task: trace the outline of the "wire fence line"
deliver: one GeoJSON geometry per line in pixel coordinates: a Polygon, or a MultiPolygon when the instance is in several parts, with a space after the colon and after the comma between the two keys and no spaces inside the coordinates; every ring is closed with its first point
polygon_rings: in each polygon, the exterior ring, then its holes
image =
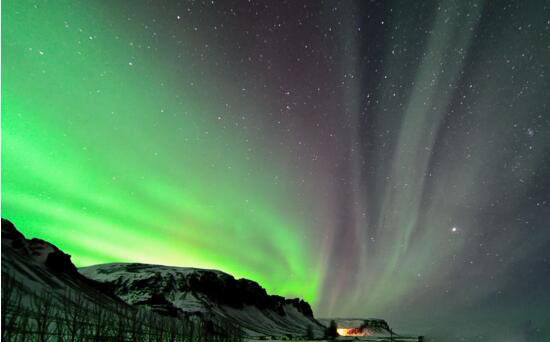
{"type": "Polygon", "coordinates": [[[68,290],[63,293],[47,290],[37,293],[31,291],[9,274],[2,272],[1,329],[1,341],[14,342],[145,342],[230,342],[242,340],[242,331],[229,322],[186,317],[172,317],[161,315],[148,309],[138,308],[108,300],[104,296],[68,290]]]}

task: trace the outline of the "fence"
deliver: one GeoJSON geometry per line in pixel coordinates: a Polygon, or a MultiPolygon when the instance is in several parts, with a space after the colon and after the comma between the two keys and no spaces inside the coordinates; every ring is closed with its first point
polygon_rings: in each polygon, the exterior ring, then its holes
{"type": "Polygon", "coordinates": [[[238,328],[227,322],[215,322],[203,319],[183,317],[171,317],[163,316],[144,308],[137,308],[110,300],[99,294],[86,293],[69,289],[62,293],[51,290],[35,293],[27,288],[12,276],[3,272],[2,276],[1,341],[14,342],[136,342],[225,342],[242,341],[241,332],[238,328]]]}

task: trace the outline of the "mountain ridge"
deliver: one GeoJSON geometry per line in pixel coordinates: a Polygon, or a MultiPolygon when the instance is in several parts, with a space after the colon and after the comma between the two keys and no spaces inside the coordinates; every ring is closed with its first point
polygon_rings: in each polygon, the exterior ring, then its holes
{"type": "Polygon", "coordinates": [[[244,278],[236,279],[231,275],[221,271],[192,268],[132,263],[112,263],[79,268],[82,274],[106,285],[113,289],[115,294],[127,303],[133,305],[147,305],[162,313],[174,315],[189,314],[210,318],[228,320],[243,328],[249,336],[260,336],[264,335],[279,336],[283,335],[304,336],[310,325],[318,336],[323,332],[324,327],[314,319],[312,310],[308,303],[298,298],[289,299],[276,295],[269,295],[258,283],[244,278]]]}
{"type": "Polygon", "coordinates": [[[194,316],[221,324],[229,323],[241,328],[245,335],[251,337],[271,336],[276,337],[303,337],[310,328],[316,336],[323,335],[324,327],[313,317],[313,313],[308,303],[298,298],[289,299],[276,295],[270,295],[257,282],[244,278],[236,279],[231,275],[222,271],[185,267],[168,266],[133,263],[118,263],[95,265],[78,269],[71,261],[71,256],[47,241],[36,238],[28,239],[8,220],[2,218],[2,273],[15,277],[31,291],[37,293],[48,289],[62,292],[69,288],[73,291],[81,291],[91,298],[101,297],[101,301],[113,301],[122,305],[143,306],[164,315],[181,317],[194,316]]]}

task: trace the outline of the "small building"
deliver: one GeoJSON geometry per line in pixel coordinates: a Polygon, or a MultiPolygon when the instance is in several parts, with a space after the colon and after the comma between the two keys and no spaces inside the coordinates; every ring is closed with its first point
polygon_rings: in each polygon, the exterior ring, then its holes
{"type": "Polygon", "coordinates": [[[338,319],[319,319],[318,321],[327,328],[332,320],[336,321],[337,333],[343,337],[387,337],[392,338],[396,341],[423,341],[422,337],[416,336],[404,336],[397,334],[391,329],[386,321],[382,319],[371,318],[367,319],[359,319],[349,318],[345,319],[339,318],[338,319]]]}

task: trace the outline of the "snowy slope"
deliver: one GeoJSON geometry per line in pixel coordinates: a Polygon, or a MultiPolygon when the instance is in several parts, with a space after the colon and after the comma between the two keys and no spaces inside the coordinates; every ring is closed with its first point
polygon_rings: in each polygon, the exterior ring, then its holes
{"type": "Polygon", "coordinates": [[[116,263],[92,266],[78,269],[80,273],[113,289],[114,293],[128,304],[149,306],[158,311],[175,315],[194,314],[213,319],[229,321],[241,327],[250,336],[305,336],[308,325],[312,327],[315,335],[321,336],[325,328],[314,319],[309,304],[299,299],[288,299],[278,296],[268,295],[265,290],[256,283],[246,279],[236,279],[230,275],[220,271],[191,268],[141,264],[116,263]]]}
{"type": "Polygon", "coordinates": [[[31,293],[40,293],[47,290],[60,294],[70,291],[77,292],[83,292],[87,297],[108,302],[116,302],[122,305],[127,305],[111,293],[101,283],[88,279],[80,274],[68,255],[49,242],[39,239],[26,239],[9,220],[2,219],[1,229],[2,239],[1,267],[2,274],[15,279],[24,286],[31,293]]]}

